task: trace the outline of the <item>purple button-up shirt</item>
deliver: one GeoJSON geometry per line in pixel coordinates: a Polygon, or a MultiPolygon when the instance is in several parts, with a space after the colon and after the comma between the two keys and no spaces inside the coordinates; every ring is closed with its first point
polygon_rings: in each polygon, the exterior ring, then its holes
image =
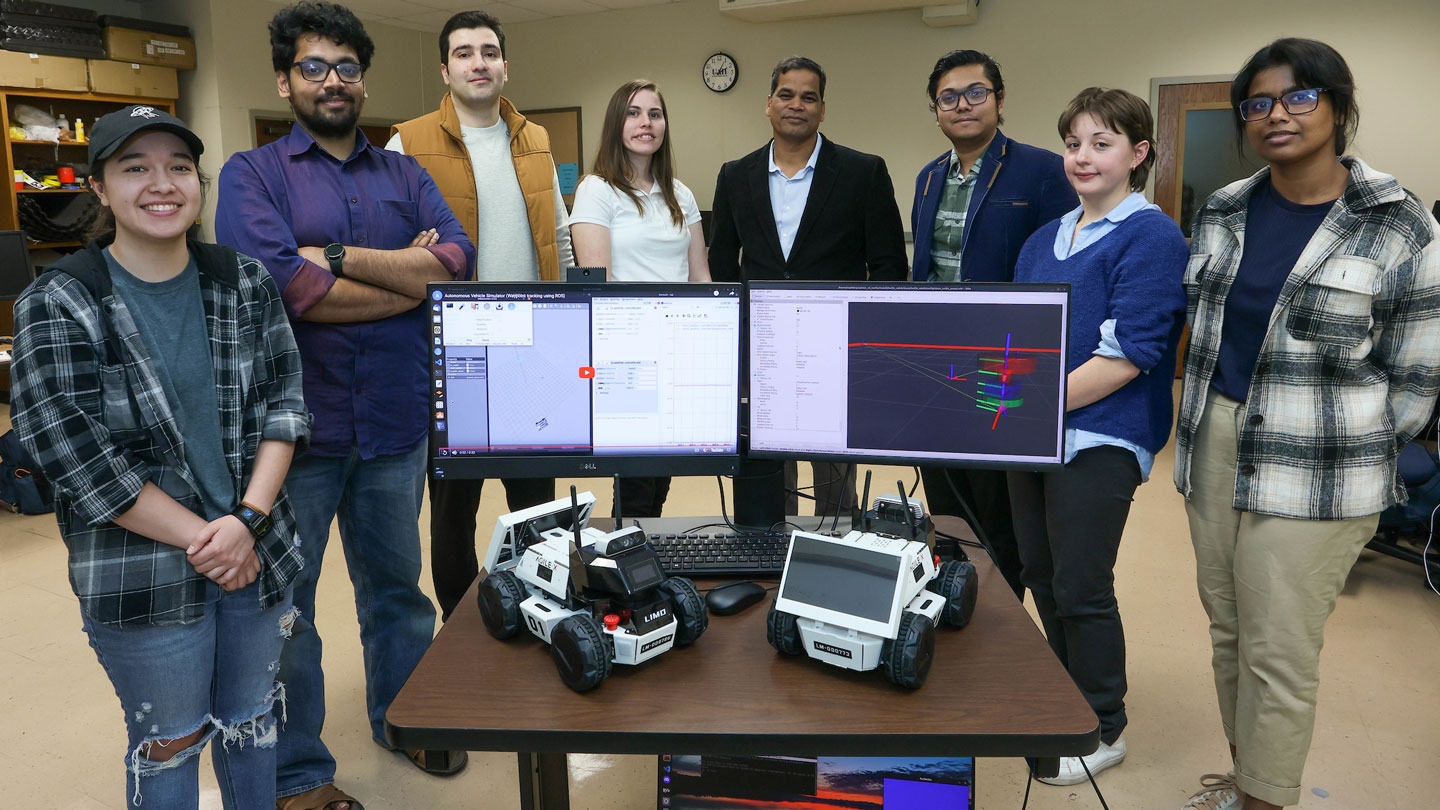
{"type": "Polygon", "coordinates": [[[408,451],[427,436],[431,355],[428,301],[407,312],[372,322],[318,323],[302,320],[303,314],[323,298],[336,281],[329,269],[300,258],[297,247],[339,244],[377,249],[404,249],[421,230],[435,227],[441,241],[429,249],[456,279],[465,279],[474,265],[474,248],[428,174],[413,158],[373,147],[360,132],[354,152],[342,162],[323,150],[302,127],[296,125],[287,137],[257,149],[234,154],[221,170],[216,221],[217,241],[260,260],[278,284],[302,359],[304,400],[315,417],[309,451],[321,456],[346,456],[355,448],[364,460],[408,451]]]}

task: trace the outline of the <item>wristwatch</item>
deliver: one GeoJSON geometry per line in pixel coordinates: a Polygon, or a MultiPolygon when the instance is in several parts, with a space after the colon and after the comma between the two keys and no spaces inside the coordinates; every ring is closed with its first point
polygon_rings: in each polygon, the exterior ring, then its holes
{"type": "Polygon", "coordinates": [[[344,278],[343,266],[343,262],[346,252],[344,245],[337,243],[331,243],[324,248],[324,254],[329,264],[329,269],[336,278],[344,278]]]}
{"type": "Polygon", "coordinates": [[[257,540],[261,539],[271,531],[272,521],[268,514],[242,501],[231,514],[243,522],[257,540]]]}

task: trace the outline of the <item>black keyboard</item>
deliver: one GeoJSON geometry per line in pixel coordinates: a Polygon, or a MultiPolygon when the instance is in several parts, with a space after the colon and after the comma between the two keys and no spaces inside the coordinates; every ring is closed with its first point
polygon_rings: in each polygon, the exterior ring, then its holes
{"type": "MultiPolygon", "coordinates": [[[[742,576],[778,576],[782,573],[790,541],[791,531],[760,532],[706,529],[683,533],[649,533],[647,537],[651,546],[656,550],[667,574],[695,577],[742,576]]],[[[841,536],[842,532],[820,532],[827,535],[841,536]]]]}

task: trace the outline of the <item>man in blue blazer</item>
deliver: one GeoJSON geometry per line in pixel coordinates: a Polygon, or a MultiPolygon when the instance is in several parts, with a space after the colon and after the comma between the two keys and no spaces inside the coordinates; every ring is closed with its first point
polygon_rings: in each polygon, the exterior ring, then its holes
{"type": "MultiPolygon", "coordinates": [[[[797,56],[782,60],[773,71],[765,113],[772,123],[773,139],[760,149],[722,166],[714,193],[712,231],[708,253],[711,278],[724,282],[784,279],[866,281],[904,281],[908,272],[902,222],[884,159],[841,146],[818,133],[825,114],[825,73],[815,61],[797,56]]],[[[853,467],[816,461],[813,465],[816,514],[857,515],[853,467]]],[[[793,491],[794,464],[786,468],[787,487],[793,491]]],[[[793,498],[787,504],[787,514],[797,513],[793,498]]]]}
{"type": "MultiPolygon", "coordinates": [[[[1060,155],[1015,141],[999,131],[1006,94],[998,62],[980,51],[955,50],[938,59],[926,88],[939,127],[953,148],[925,165],[917,176],[911,223],[914,240],[913,278],[918,281],[1011,281],[1020,249],[1034,230],[1078,206],[1078,200],[1065,174],[1060,155]]],[[[1024,595],[1004,472],[922,467],[929,511],[978,521],[998,568],[1018,596],[1024,595]],[[973,519],[961,508],[960,497],[974,510],[973,519]]]]}

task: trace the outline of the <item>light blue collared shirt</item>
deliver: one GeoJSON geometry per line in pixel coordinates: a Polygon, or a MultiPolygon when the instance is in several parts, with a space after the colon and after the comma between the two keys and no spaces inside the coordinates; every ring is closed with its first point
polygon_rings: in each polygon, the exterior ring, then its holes
{"type": "MultiPolygon", "coordinates": [[[[1076,227],[1083,211],[1082,205],[1061,217],[1053,248],[1055,257],[1062,261],[1096,243],[1116,229],[1120,223],[1133,214],[1148,209],[1160,210],[1157,205],[1148,202],[1142,194],[1133,191],[1102,218],[1083,227],[1076,234],[1076,227]]],[[[1071,462],[1079,451],[1099,446],[1117,446],[1134,452],[1142,474],[1142,481],[1147,481],[1154,462],[1154,455],[1139,445],[1117,437],[1067,427],[1065,438],[1065,463],[1071,462]]],[[[1097,356],[1121,359],[1125,356],[1115,336],[1116,319],[1109,319],[1100,324],[1101,339],[1093,354],[1097,356]]]]}
{"type": "Polygon", "coordinates": [[[774,141],[770,146],[768,164],[768,179],[771,204],[783,255],[788,260],[804,211],[813,179],[818,155],[823,137],[817,133],[815,146],[804,167],[792,177],[787,177],[774,161],[774,141]]]}

